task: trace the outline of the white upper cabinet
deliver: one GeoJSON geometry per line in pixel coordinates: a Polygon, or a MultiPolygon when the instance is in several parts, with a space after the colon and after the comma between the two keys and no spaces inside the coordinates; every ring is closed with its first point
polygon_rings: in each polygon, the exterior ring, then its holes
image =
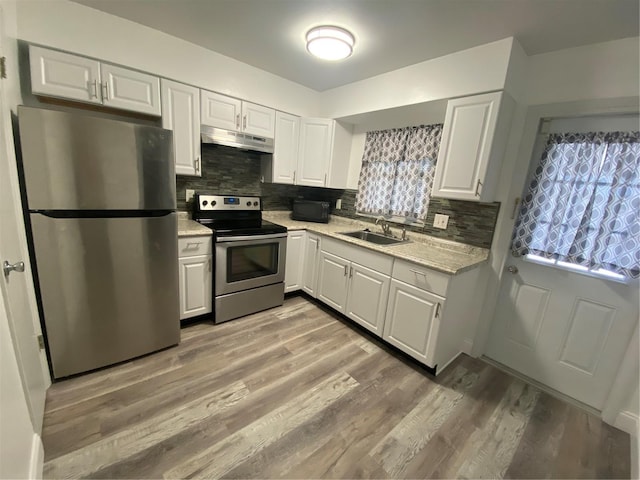
{"type": "Polygon", "coordinates": [[[201,90],[201,120],[204,125],[242,132],[274,139],[275,123],[275,110],[209,91],[201,90]]]}
{"type": "Polygon", "coordinates": [[[161,112],[160,99],[160,85],[158,77],[125,68],[103,63],[83,57],[34,46],[29,46],[32,93],[69,99],[159,116],[161,112]]]}
{"type": "Polygon", "coordinates": [[[496,188],[510,124],[511,115],[513,108],[513,100],[503,92],[486,94],[450,100],[447,107],[437,165],[432,196],[456,199],[486,202],[494,201],[496,188]]]}
{"type": "Polygon", "coordinates": [[[269,138],[274,138],[275,132],[275,110],[267,107],[247,102],[242,102],[242,131],[253,135],[262,136],[269,138]]]}
{"type": "Polygon", "coordinates": [[[334,121],[329,119],[319,118],[302,118],[300,128],[300,136],[298,170],[298,177],[296,183],[302,185],[321,187],[328,187],[328,178],[334,130],[334,121]]]}
{"type": "Polygon", "coordinates": [[[201,176],[200,110],[200,89],[168,80],[162,78],[161,82],[162,98],[162,127],[173,131],[173,137],[175,168],[176,174],[181,175],[201,176]]]}
{"type": "Polygon", "coordinates": [[[67,98],[85,102],[101,104],[102,102],[100,79],[100,63],[94,60],[65,53],[34,46],[30,46],[29,50],[32,91],[34,94],[67,98]]]}
{"type": "Polygon", "coordinates": [[[298,155],[300,121],[299,117],[281,112],[277,112],[272,167],[273,183],[291,184],[295,184],[298,155]]]}
{"type": "Polygon", "coordinates": [[[160,83],[158,77],[113,65],[101,63],[101,73],[103,93],[103,104],[106,106],[159,116],[161,112],[160,99],[160,83]]]}
{"type": "Polygon", "coordinates": [[[241,100],[204,90],[201,90],[201,122],[205,125],[237,131],[241,130],[241,100]]]}

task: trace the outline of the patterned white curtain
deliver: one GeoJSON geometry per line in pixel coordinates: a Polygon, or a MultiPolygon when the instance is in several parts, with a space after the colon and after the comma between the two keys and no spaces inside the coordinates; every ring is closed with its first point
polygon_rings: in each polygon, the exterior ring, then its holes
{"type": "Polygon", "coordinates": [[[601,268],[634,278],[640,276],[640,132],[586,133],[582,134],[550,134],[546,147],[522,205],[513,235],[512,250],[515,255],[533,254],[596,269],[601,268]]]}
{"type": "Polygon", "coordinates": [[[370,132],[367,133],[355,209],[364,213],[400,216],[418,220],[426,218],[428,204],[433,182],[442,129],[442,124],[370,132]]]}

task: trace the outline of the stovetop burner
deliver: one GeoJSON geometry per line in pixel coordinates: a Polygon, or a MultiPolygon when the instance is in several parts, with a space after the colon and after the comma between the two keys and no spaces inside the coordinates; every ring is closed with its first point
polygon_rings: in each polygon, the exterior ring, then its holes
{"type": "Polygon", "coordinates": [[[286,233],[287,228],[262,219],[261,201],[260,197],[249,196],[216,195],[196,194],[194,200],[194,209],[193,216],[194,220],[214,230],[216,238],[232,236],[250,236],[286,233]]]}

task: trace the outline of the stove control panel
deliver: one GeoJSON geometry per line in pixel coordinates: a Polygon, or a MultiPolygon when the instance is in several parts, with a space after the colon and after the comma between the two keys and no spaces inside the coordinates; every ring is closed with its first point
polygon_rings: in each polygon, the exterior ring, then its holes
{"type": "Polygon", "coordinates": [[[217,211],[232,210],[245,211],[261,211],[261,201],[260,197],[234,196],[196,194],[195,199],[196,205],[196,209],[200,211],[217,211]]]}

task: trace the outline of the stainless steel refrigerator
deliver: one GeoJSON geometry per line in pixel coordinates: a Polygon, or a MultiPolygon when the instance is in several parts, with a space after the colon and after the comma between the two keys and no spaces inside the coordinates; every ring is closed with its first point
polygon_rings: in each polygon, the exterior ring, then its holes
{"type": "Polygon", "coordinates": [[[23,189],[28,210],[28,230],[36,290],[53,378],[60,378],[116,363],[179,343],[179,312],[175,181],[171,132],[160,128],[78,114],[20,106],[18,110],[23,189]]]}

